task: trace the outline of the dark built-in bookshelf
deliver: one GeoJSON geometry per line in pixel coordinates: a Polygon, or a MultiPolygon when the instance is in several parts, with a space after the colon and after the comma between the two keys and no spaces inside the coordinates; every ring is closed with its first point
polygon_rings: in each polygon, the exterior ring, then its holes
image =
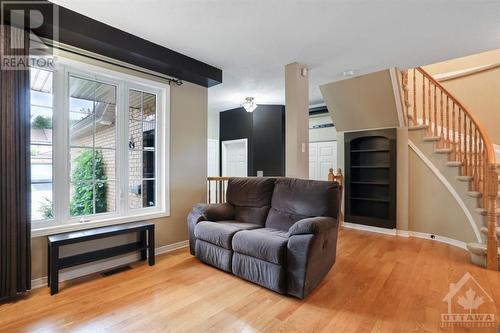
{"type": "Polygon", "coordinates": [[[345,157],[346,179],[345,197],[346,202],[345,221],[348,222],[392,229],[396,227],[396,129],[377,130],[345,133],[345,157]]]}

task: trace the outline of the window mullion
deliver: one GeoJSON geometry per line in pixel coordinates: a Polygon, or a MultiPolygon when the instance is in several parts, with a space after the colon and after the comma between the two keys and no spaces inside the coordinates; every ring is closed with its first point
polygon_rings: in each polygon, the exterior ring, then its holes
{"type": "Polygon", "coordinates": [[[67,95],[68,97],[67,74],[67,69],[63,66],[59,66],[55,74],[54,95],[55,116],[54,127],[55,136],[54,145],[54,169],[56,177],[54,177],[54,205],[56,224],[63,224],[69,221],[69,181],[68,177],[69,173],[68,160],[68,112],[66,112],[68,106],[67,95]]]}
{"type": "Polygon", "coordinates": [[[121,214],[126,215],[129,213],[129,190],[128,192],[129,184],[129,175],[128,171],[129,167],[129,149],[128,145],[129,139],[129,96],[128,98],[129,90],[128,86],[125,82],[121,87],[121,104],[119,113],[120,117],[120,138],[121,140],[119,148],[122,158],[120,158],[120,174],[121,178],[120,183],[120,198],[121,214]]]}

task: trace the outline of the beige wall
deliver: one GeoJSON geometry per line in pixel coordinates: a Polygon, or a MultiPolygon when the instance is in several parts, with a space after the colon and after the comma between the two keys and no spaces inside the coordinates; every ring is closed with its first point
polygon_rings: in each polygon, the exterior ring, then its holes
{"type": "Polygon", "coordinates": [[[297,63],[292,63],[285,66],[285,117],[286,141],[286,176],[305,179],[309,179],[309,85],[308,76],[303,76],[302,73],[304,66],[297,63]]]}
{"type": "MultiPolygon", "coordinates": [[[[486,128],[494,144],[500,145],[500,131],[498,127],[500,124],[500,100],[498,97],[500,90],[500,67],[466,76],[439,82],[446,88],[473,113],[486,128]]],[[[424,67],[433,75],[437,75],[456,72],[494,64],[500,64],[500,49],[466,57],[460,58],[431,65],[424,67]]]]}
{"type": "MultiPolygon", "coordinates": [[[[170,209],[171,213],[169,217],[155,220],[156,228],[156,246],[159,247],[183,241],[188,239],[187,233],[186,216],[194,203],[206,201],[207,148],[207,115],[208,89],[185,81],[182,86],[172,85],[170,100],[170,209]]],[[[32,278],[34,279],[46,276],[47,249],[47,237],[37,237],[32,239],[32,278]]],[[[70,252],[85,250],[85,245],[66,250],[70,252]]],[[[95,242],[92,249],[102,247],[104,242],[95,242]]],[[[122,237],[114,240],[115,244],[131,237],[122,237]]],[[[105,244],[111,244],[107,240],[105,244]]]]}
{"type": "Polygon", "coordinates": [[[321,92],[331,114],[337,130],[340,131],[353,131],[380,128],[399,127],[398,115],[390,72],[390,70],[385,70],[320,86],[321,92]]]}
{"type": "Polygon", "coordinates": [[[439,180],[418,156],[413,150],[409,149],[409,177],[408,181],[409,187],[409,219],[408,230],[420,232],[442,236],[465,242],[473,242],[477,241],[474,233],[463,211],[453,197],[439,180]]]}

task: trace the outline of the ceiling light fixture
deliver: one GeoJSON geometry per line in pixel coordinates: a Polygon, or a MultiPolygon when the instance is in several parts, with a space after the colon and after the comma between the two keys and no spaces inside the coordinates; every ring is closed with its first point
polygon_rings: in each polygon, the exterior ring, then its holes
{"type": "Polygon", "coordinates": [[[350,77],[355,75],[356,71],[352,69],[351,69],[344,71],[340,74],[344,77],[350,77]]]}
{"type": "Polygon", "coordinates": [[[247,97],[245,98],[245,102],[243,102],[241,106],[248,112],[252,112],[259,106],[254,102],[254,98],[252,97],[247,97]]]}

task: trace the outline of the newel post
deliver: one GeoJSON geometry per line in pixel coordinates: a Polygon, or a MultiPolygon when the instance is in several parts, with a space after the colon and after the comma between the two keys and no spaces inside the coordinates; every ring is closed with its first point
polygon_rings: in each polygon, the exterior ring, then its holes
{"type": "Polygon", "coordinates": [[[498,241],[496,236],[497,220],[497,207],[498,185],[498,176],[495,163],[488,166],[487,181],[487,190],[488,212],[488,229],[487,252],[487,269],[498,271],[499,262],[498,253],[498,241]]]}

